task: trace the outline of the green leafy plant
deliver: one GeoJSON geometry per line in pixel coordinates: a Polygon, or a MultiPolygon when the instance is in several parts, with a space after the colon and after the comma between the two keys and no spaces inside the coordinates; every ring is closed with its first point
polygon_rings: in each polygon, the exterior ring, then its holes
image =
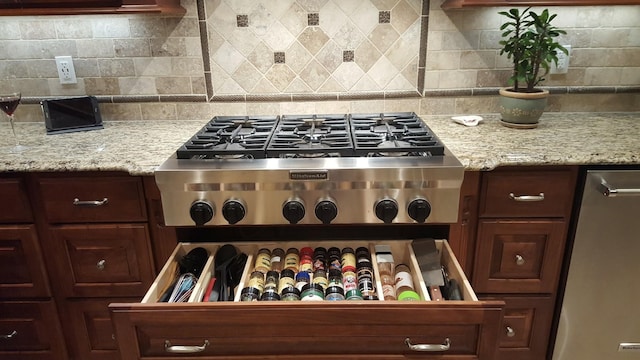
{"type": "Polygon", "coordinates": [[[542,82],[549,71],[552,61],[557,65],[559,50],[568,55],[568,50],[558,43],[556,39],[560,34],[567,34],[550,23],[558,14],[550,14],[547,8],[538,14],[528,8],[521,12],[517,8],[513,8],[508,11],[502,11],[498,13],[505,16],[509,19],[500,27],[503,39],[499,43],[502,47],[499,55],[506,54],[508,59],[512,59],[513,65],[513,71],[508,83],[513,86],[512,91],[521,92],[536,92],[535,87],[542,82]],[[522,82],[527,87],[521,87],[522,82]]]}

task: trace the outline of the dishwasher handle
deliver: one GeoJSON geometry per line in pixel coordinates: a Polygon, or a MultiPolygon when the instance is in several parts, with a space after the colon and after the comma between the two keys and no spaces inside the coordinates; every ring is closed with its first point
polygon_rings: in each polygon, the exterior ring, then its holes
{"type": "Polygon", "coordinates": [[[640,188],[627,188],[619,189],[611,185],[602,177],[599,186],[599,191],[606,197],[627,196],[640,195],[640,188]]]}

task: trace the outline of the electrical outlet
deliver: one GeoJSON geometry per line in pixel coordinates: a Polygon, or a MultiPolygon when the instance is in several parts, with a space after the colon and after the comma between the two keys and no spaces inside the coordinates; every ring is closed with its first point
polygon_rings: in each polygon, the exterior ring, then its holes
{"type": "Polygon", "coordinates": [[[550,74],[566,74],[568,71],[569,63],[571,52],[571,45],[562,45],[568,50],[568,55],[561,51],[558,51],[557,58],[558,56],[557,66],[555,63],[551,63],[550,74]]]}
{"type": "Polygon", "coordinates": [[[58,72],[59,78],[61,84],[76,84],[77,82],[75,70],[73,65],[73,61],[71,56],[56,56],[55,59],[58,72]]]}

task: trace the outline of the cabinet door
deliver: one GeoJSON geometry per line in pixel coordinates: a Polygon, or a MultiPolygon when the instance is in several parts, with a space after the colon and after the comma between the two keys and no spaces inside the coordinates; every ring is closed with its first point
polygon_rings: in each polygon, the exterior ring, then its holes
{"type": "Polygon", "coordinates": [[[558,274],[562,259],[565,240],[565,222],[560,220],[484,220],[479,223],[476,263],[474,269],[474,289],[480,293],[550,293],[555,292],[558,279],[558,274]]]}
{"type": "Polygon", "coordinates": [[[147,225],[142,224],[110,224],[106,225],[68,225],[51,228],[52,237],[51,244],[56,263],[56,281],[65,296],[94,297],[121,296],[132,296],[143,295],[154,278],[147,225]]]}
{"type": "Polygon", "coordinates": [[[42,259],[42,254],[38,243],[35,229],[33,225],[17,225],[13,226],[0,226],[0,298],[46,297],[50,296],[49,288],[46,273],[42,259]]]}
{"type": "Polygon", "coordinates": [[[25,187],[23,181],[17,178],[5,178],[0,180],[0,198],[2,201],[2,205],[0,208],[0,223],[32,222],[32,215],[25,187]]]}
{"type": "Polygon", "coordinates": [[[0,359],[25,360],[68,359],[64,346],[64,338],[57,315],[55,304],[51,301],[8,301],[0,303],[0,359]]]}

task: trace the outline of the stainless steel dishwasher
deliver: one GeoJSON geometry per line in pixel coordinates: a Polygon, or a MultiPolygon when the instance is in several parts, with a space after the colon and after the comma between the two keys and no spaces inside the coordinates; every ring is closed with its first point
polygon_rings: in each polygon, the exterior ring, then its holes
{"type": "Polygon", "coordinates": [[[571,257],[553,356],[553,360],[640,360],[640,170],[620,170],[604,171],[594,170],[587,173],[571,257]]]}

